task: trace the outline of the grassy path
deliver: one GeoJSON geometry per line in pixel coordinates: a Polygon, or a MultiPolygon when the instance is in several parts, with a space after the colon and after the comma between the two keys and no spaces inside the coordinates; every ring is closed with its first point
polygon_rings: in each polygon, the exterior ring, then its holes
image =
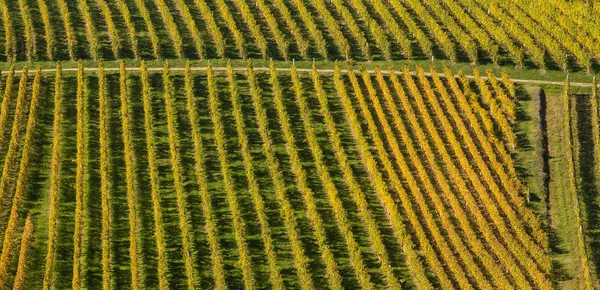
{"type": "MultiPolygon", "coordinates": [[[[427,67],[434,66],[437,71],[443,71],[443,67],[447,66],[451,68],[453,72],[464,71],[467,78],[473,79],[473,70],[484,71],[491,69],[496,76],[500,76],[500,71],[506,71],[513,82],[525,84],[548,85],[563,86],[566,73],[562,71],[527,69],[517,67],[490,65],[475,65],[456,63],[445,61],[407,61],[397,60],[388,62],[378,61],[361,62],[355,61],[351,63],[358,73],[360,67],[364,67],[370,74],[374,73],[377,67],[393,67],[396,74],[403,74],[401,68],[406,65],[410,66],[412,75],[416,75],[414,68],[418,66],[427,67]]],[[[192,71],[206,71],[207,62],[211,64],[214,71],[226,71],[228,61],[232,64],[234,71],[245,71],[248,63],[244,60],[211,59],[209,60],[198,60],[190,61],[192,71]]],[[[297,68],[297,72],[308,73],[312,71],[313,61],[273,61],[278,72],[289,72],[294,64],[297,68]]],[[[105,72],[119,71],[119,65],[121,61],[125,62],[129,73],[135,73],[140,71],[140,61],[125,59],[124,60],[103,62],[105,72]]],[[[584,72],[569,73],[570,86],[592,88],[592,75],[584,72]]],[[[316,61],[317,72],[321,74],[333,74],[335,62],[329,61],[316,61]]],[[[186,71],[186,60],[168,59],[171,73],[180,73],[186,71]]],[[[35,62],[35,65],[42,67],[41,73],[55,73],[56,62],[35,62]]],[[[12,65],[16,67],[28,66],[32,63],[24,62],[17,63],[0,63],[1,74],[8,74],[12,65]]],[[[77,73],[77,62],[73,61],[61,62],[63,73],[77,73]]],[[[163,70],[164,60],[146,61],[149,72],[163,70]]],[[[269,60],[253,60],[255,71],[269,71],[269,60]]],[[[98,72],[98,63],[95,61],[83,61],[85,72],[98,72]]],[[[15,75],[21,74],[20,70],[16,70],[15,75]]],[[[437,73],[441,77],[445,77],[443,73],[437,73]]],[[[342,74],[348,71],[342,68],[342,74]]],[[[486,75],[481,78],[487,80],[486,75]]],[[[383,74],[389,74],[386,70],[383,74]]],[[[427,72],[425,76],[431,76],[427,72]]]]}
{"type": "Polygon", "coordinates": [[[549,202],[551,230],[556,235],[552,246],[555,253],[555,259],[560,265],[554,269],[555,276],[559,278],[557,282],[561,288],[570,289],[585,289],[581,265],[581,257],[586,253],[581,253],[575,238],[580,230],[580,226],[575,221],[575,200],[568,194],[570,174],[574,174],[568,171],[568,145],[565,140],[567,134],[564,122],[565,107],[560,97],[547,97],[546,118],[548,129],[548,143],[550,176],[549,189],[549,202]]]}

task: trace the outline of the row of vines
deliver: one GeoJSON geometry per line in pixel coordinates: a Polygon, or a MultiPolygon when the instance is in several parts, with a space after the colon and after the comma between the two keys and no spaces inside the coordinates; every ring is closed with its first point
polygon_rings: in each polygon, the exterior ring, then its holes
{"type": "Polygon", "coordinates": [[[520,66],[569,70],[593,70],[597,65],[600,35],[593,27],[593,18],[582,22],[579,17],[572,19],[563,4],[545,4],[544,0],[531,2],[486,0],[400,1],[380,0],[326,1],[322,0],[258,1],[253,5],[240,0],[229,3],[220,0],[213,3],[202,0],[189,1],[175,0],[132,1],[80,0],[71,4],[63,0],[20,1],[17,6],[0,1],[3,34],[0,41],[4,48],[1,58],[6,61],[36,60],[115,59],[122,58],[145,59],[172,58],[273,58],[285,60],[298,59],[353,59],[360,60],[383,59],[447,59],[453,62],[511,63],[520,66]]]}
{"type": "Polygon", "coordinates": [[[393,69],[369,71],[336,65],[332,75],[318,72],[314,64],[312,70],[280,70],[272,63],[268,70],[256,70],[250,61],[246,68],[214,68],[209,64],[201,73],[188,62],[183,71],[165,66],[152,73],[143,61],[139,69],[128,69],[123,62],[115,72],[105,70],[102,63],[92,71],[79,64],[78,71],[65,73],[58,64],[55,76],[45,75],[38,68],[32,81],[26,68],[18,74],[14,67],[4,79],[5,98],[0,106],[0,125],[7,134],[0,142],[4,163],[0,189],[3,246],[0,258],[0,283],[2,287],[55,289],[59,284],[79,288],[98,283],[105,289],[233,288],[255,289],[267,284],[276,289],[295,287],[313,289],[322,286],[335,289],[358,287],[366,289],[411,287],[481,289],[551,287],[547,237],[526,201],[524,186],[517,179],[511,155],[516,146],[512,129],[515,117],[514,85],[505,73],[497,80],[491,71],[469,80],[446,69],[442,78],[432,67],[429,78],[421,67],[413,77],[406,66],[401,76],[393,69]],[[66,194],[63,182],[73,186],[73,194],[66,194]],[[43,228],[33,232],[33,223],[41,220],[43,228]],[[73,208],[72,214],[59,211],[68,204],[73,208]],[[52,92],[53,98],[40,100],[42,93],[52,92]],[[35,136],[47,141],[44,150],[35,136]],[[32,170],[48,173],[33,177],[32,170]],[[44,187],[33,186],[32,180],[38,180],[44,187]],[[121,206],[114,199],[127,201],[121,206]]]}

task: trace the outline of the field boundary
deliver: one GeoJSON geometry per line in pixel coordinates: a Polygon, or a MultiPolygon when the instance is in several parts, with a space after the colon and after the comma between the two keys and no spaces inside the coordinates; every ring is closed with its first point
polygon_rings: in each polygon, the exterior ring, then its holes
{"type": "MultiPolygon", "coordinates": [[[[530,79],[511,78],[512,81],[516,83],[522,83],[544,85],[551,85],[564,86],[564,81],[554,81],[530,79]]],[[[582,82],[570,82],[570,86],[583,87],[592,87],[592,83],[582,82]]],[[[317,68],[317,72],[324,74],[334,74],[334,69],[317,68]]],[[[147,71],[164,71],[164,66],[157,66],[155,67],[147,67],[147,71]]],[[[208,69],[203,66],[192,66],[191,71],[205,71],[208,69]]],[[[105,67],[104,72],[115,72],[119,71],[119,67],[105,67]]],[[[169,70],[173,72],[178,71],[182,72],[187,69],[184,67],[170,67],[169,70]]],[[[84,72],[97,72],[99,68],[95,67],[84,67],[84,72]]],[[[42,73],[55,73],[57,69],[53,68],[40,69],[42,73]]],[[[255,71],[268,71],[271,69],[265,66],[253,67],[255,71]]],[[[227,71],[227,67],[215,66],[217,67],[212,67],[213,71],[227,71]]],[[[127,67],[127,71],[139,72],[141,68],[134,66],[130,67],[127,67]]],[[[247,70],[246,66],[242,67],[238,66],[233,68],[234,71],[242,72],[247,70]]],[[[77,72],[78,68],[69,68],[60,69],[64,72],[77,72]]],[[[298,72],[310,73],[313,69],[301,68],[297,68],[298,72]]],[[[284,67],[286,68],[276,68],[276,71],[290,72],[291,68],[284,67]]],[[[405,72],[398,70],[393,70],[394,73],[398,75],[403,75],[405,72]]],[[[377,71],[372,69],[367,69],[366,71],[371,74],[375,73],[377,71]]],[[[384,74],[389,74],[389,70],[383,69],[380,71],[384,74]]],[[[474,79],[474,75],[464,75],[469,79],[474,79]]],[[[348,73],[348,69],[341,69],[341,73],[348,73]]],[[[436,73],[440,77],[446,77],[444,73],[436,73]]],[[[417,71],[410,71],[410,75],[416,75],[417,71]]],[[[353,73],[359,73],[362,71],[356,68],[353,73]]],[[[425,72],[425,76],[431,76],[431,73],[425,72]]],[[[482,79],[487,80],[489,79],[485,76],[481,76],[482,79]]],[[[2,71],[1,74],[8,74],[8,71],[2,71]]],[[[18,74],[22,72],[16,69],[15,73],[18,74]]],[[[499,76],[496,80],[502,80],[499,76]]],[[[459,77],[456,73],[454,76],[459,77]]]]}

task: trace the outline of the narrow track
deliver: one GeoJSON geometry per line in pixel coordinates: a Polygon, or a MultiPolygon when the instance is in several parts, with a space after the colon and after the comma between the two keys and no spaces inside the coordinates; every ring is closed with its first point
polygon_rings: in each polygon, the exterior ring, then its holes
{"type": "MultiPolygon", "coordinates": [[[[551,85],[564,86],[564,81],[528,80],[530,79],[510,79],[516,83],[523,83],[545,85],[551,85]]],[[[577,87],[592,87],[592,83],[578,82],[570,82],[570,86],[577,87]]],[[[325,74],[333,74],[335,70],[326,68],[328,69],[317,69],[317,72],[325,74]]],[[[170,67],[170,72],[178,71],[183,72],[187,69],[184,67],[170,67]]],[[[95,67],[84,67],[84,72],[97,72],[99,68],[95,67]]],[[[206,71],[206,67],[200,66],[194,66],[190,68],[193,71],[206,71]]],[[[47,69],[41,69],[41,73],[56,73],[56,68],[49,68],[47,69]]],[[[106,72],[114,71],[115,72],[119,71],[119,67],[107,67],[103,69],[106,72]]],[[[163,71],[163,66],[158,67],[148,67],[147,71],[163,71]]],[[[262,67],[254,67],[254,71],[269,71],[269,67],[264,66],[262,67]]],[[[301,68],[297,68],[297,72],[311,73],[313,69],[301,68]]],[[[244,72],[247,70],[247,66],[241,67],[234,67],[233,71],[244,72]]],[[[228,67],[212,67],[213,71],[219,71],[226,72],[228,67]]],[[[140,72],[140,67],[129,67],[126,69],[130,72],[140,72]]],[[[63,68],[62,72],[77,72],[77,68],[63,68]]],[[[292,68],[276,68],[276,71],[290,72],[292,68]]],[[[404,71],[397,70],[392,71],[398,75],[402,75],[404,71]]],[[[438,76],[443,78],[447,77],[442,73],[437,73],[438,76]]],[[[374,74],[376,70],[367,70],[367,73],[374,74]]],[[[347,73],[348,69],[341,69],[341,73],[347,73]]],[[[467,78],[474,79],[474,75],[466,75],[467,78]]],[[[411,71],[410,75],[416,75],[416,71],[411,71]]],[[[390,74],[387,70],[381,72],[384,74],[390,74]]],[[[425,76],[431,76],[431,73],[427,72],[426,71],[425,76]]],[[[360,73],[362,71],[358,70],[352,70],[356,73],[360,73]]],[[[8,74],[8,71],[2,71],[1,74],[8,74]]],[[[482,79],[487,80],[487,76],[481,76],[482,79]]],[[[15,75],[21,73],[20,71],[15,71],[15,75]]],[[[502,80],[499,77],[495,79],[502,80]]]]}

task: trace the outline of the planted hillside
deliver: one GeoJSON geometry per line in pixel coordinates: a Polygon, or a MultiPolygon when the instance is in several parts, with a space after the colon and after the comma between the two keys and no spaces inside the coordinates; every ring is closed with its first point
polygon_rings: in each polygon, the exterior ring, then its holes
{"type": "Polygon", "coordinates": [[[254,67],[251,61],[245,67],[193,66],[188,62],[184,68],[172,67],[166,62],[162,68],[128,67],[122,62],[119,69],[82,67],[70,72],[57,65],[53,74],[20,72],[11,71],[3,83],[7,97],[17,93],[17,105],[8,105],[1,114],[13,124],[12,132],[5,140],[2,186],[2,246],[0,286],[49,289],[58,286],[142,289],[154,285],[161,289],[232,288],[395,288],[459,288],[463,289],[546,288],[552,287],[548,237],[529,205],[523,183],[515,172],[514,109],[513,89],[520,88],[506,77],[493,79],[476,74],[472,81],[446,68],[443,73],[418,67],[413,76],[407,67],[366,69],[337,63],[330,69],[310,68],[254,67]],[[54,97],[40,100],[41,92],[54,97]],[[64,194],[65,188],[74,188],[71,194],[64,194]],[[73,211],[59,212],[68,205],[73,211]]]}
{"type": "Polygon", "coordinates": [[[298,0],[288,1],[205,1],[159,0],[147,1],[99,0],[95,1],[81,0],[71,3],[61,0],[40,0],[36,1],[19,1],[15,4],[0,2],[2,25],[0,59],[8,62],[21,61],[99,59],[155,59],[178,58],[201,59],[224,58],[254,58],[286,60],[308,60],[312,59],[335,60],[447,60],[454,62],[489,63],[543,69],[598,71],[600,34],[596,28],[599,23],[598,4],[591,1],[587,8],[561,0],[551,1],[448,0],[430,1],[355,0],[351,1],[298,0]]]}

